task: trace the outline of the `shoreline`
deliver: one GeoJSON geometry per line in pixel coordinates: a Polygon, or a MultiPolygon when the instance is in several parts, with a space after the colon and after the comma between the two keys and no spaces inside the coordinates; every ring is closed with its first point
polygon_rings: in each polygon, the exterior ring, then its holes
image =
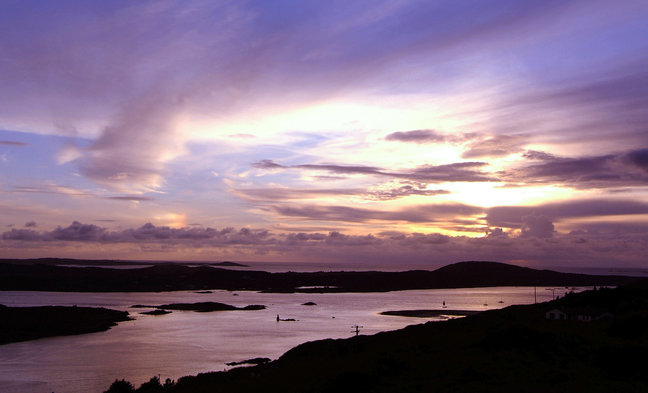
{"type": "MultiPolygon", "coordinates": [[[[462,318],[413,325],[397,330],[342,339],[325,339],[304,343],[289,350],[276,360],[254,366],[239,367],[221,372],[209,372],[169,381],[167,392],[182,393],[216,391],[256,392],[263,391],[299,392],[362,391],[396,392],[427,391],[491,392],[518,391],[560,392],[567,391],[614,391],[625,392],[642,391],[648,388],[642,363],[636,362],[637,356],[648,352],[648,310],[628,308],[628,304],[645,304],[648,300],[648,279],[639,283],[612,289],[607,288],[576,293],[549,302],[485,311],[462,318]],[[558,309],[573,314],[566,320],[551,320],[546,315],[558,309]],[[595,318],[590,322],[580,321],[577,312],[589,312],[595,318]]],[[[409,310],[414,311],[447,311],[443,310],[409,310]]],[[[152,378],[148,385],[157,383],[152,378]]]]}

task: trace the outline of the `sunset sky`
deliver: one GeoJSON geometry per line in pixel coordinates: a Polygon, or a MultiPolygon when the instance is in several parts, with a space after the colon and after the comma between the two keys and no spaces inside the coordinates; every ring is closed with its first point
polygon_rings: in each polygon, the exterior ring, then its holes
{"type": "Polygon", "coordinates": [[[432,267],[463,260],[492,260],[530,266],[648,267],[648,7],[646,1],[406,1],[54,1],[4,0],[0,2],[0,255],[5,258],[58,257],[127,259],[327,262],[334,266],[360,262],[432,267]]]}

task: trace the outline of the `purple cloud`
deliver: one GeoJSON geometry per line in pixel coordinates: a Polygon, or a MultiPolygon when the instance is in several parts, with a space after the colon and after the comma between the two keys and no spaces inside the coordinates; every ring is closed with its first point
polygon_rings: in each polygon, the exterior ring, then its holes
{"type": "Polygon", "coordinates": [[[630,163],[637,167],[641,168],[646,171],[648,171],[648,147],[643,149],[636,150],[627,153],[624,158],[630,163]]]}
{"type": "Polygon", "coordinates": [[[38,232],[26,229],[13,229],[2,234],[0,245],[5,252],[23,248],[28,241],[34,249],[44,244],[65,242],[75,244],[74,249],[80,249],[98,242],[118,255],[120,244],[127,244],[131,247],[141,247],[142,253],[162,249],[166,253],[174,251],[190,252],[203,249],[211,250],[209,254],[212,259],[217,255],[261,255],[270,254],[279,259],[304,259],[335,262],[339,263],[365,261],[392,263],[407,261],[407,266],[419,264],[428,268],[462,260],[474,259],[477,254],[480,259],[551,266],[562,263],[580,265],[585,264],[607,266],[611,263],[623,265],[642,263],[648,250],[648,241],[642,233],[627,233],[622,236],[602,234],[586,231],[563,235],[552,231],[550,220],[537,215],[525,216],[526,234],[517,238],[509,237],[499,229],[493,229],[489,237],[475,238],[437,234],[405,233],[391,233],[356,235],[343,234],[337,231],[327,232],[274,233],[264,230],[226,228],[221,230],[210,228],[177,228],[159,227],[149,224],[139,228],[113,232],[90,225],[75,223],[68,227],[48,232],[38,232]]]}
{"type": "Polygon", "coordinates": [[[32,241],[45,240],[39,233],[33,230],[27,229],[15,229],[15,228],[3,233],[2,238],[5,240],[32,241]]]}
{"type": "Polygon", "coordinates": [[[124,196],[113,196],[105,197],[105,199],[112,200],[127,201],[142,202],[147,201],[151,201],[155,200],[154,198],[141,196],[131,195],[126,195],[124,196]]]}
{"type": "Polygon", "coordinates": [[[366,199],[375,200],[393,200],[413,195],[430,196],[449,194],[449,191],[438,189],[427,189],[427,184],[408,181],[401,181],[396,186],[382,187],[376,190],[360,189],[305,189],[283,188],[273,187],[263,188],[233,189],[234,193],[246,199],[261,201],[306,199],[323,197],[324,196],[353,196],[366,199]]]}
{"type": "Polygon", "coordinates": [[[101,240],[106,234],[106,230],[93,224],[85,224],[75,221],[67,228],[58,227],[48,234],[53,240],[76,241],[94,241],[101,240]]]}
{"type": "Polygon", "coordinates": [[[359,166],[324,164],[307,164],[287,166],[278,164],[271,160],[263,160],[253,164],[253,167],[260,169],[303,169],[324,171],[336,174],[362,174],[388,177],[399,179],[428,182],[467,182],[498,181],[495,177],[489,175],[480,169],[488,165],[486,162],[465,162],[442,165],[423,165],[413,169],[397,170],[393,171],[371,166],[359,166]]]}
{"type": "Polygon", "coordinates": [[[540,156],[541,163],[528,165],[506,171],[501,178],[514,182],[530,184],[553,184],[560,183],[570,187],[585,189],[590,188],[605,188],[625,186],[642,186],[648,183],[648,149],[640,149],[621,153],[573,158],[539,155],[533,152],[530,156],[537,160],[540,156]]]}
{"type": "Polygon", "coordinates": [[[430,196],[451,194],[449,191],[440,189],[427,189],[427,184],[408,181],[401,181],[399,186],[368,192],[366,196],[370,199],[385,201],[389,200],[393,200],[409,196],[417,195],[420,196],[430,196]]]}
{"type": "Polygon", "coordinates": [[[16,193],[25,193],[48,194],[54,194],[77,197],[93,198],[109,200],[124,201],[131,201],[142,202],[155,200],[155,198],[138,195],[126,195],[104,196],[91,192],[83,190],[79,190],[68,187],[55,185],[56,184],[43,184],[45,185],[33,186],[15,186],[13,192],[16,193]]]}
{"type": "Polygon", "coordinates": [[[11,146],[22,147],[30,145],[28,143],[13,141],[8,141],[4,140],[6,141],[0,141],[0,145],[11,146]]]}
{"type": "Polygon", "coordinates": [[[524,217],[542,216],[554,221],[562,219],[573,218],[596,217],[618,215],[637,215],[648,214],[648,203],[639,201],[616,199],[609,200],[580,200],[557,203],[551,203],[534,206],[504,206],[494,207],[487,209],[487,214],[485,218],[489,226],[495,227],[518,228],[524,223],[524,217]]]}
{"type": "Polygon", "coordinates": [[[530,150],[527,150],[523,155],[523,157],[529,160],[548,161],[558,160],[560,158],[552,154],[546,152],[530,150]]]}
{"type": "Polygon", "coordinates": [[[404,233],[389,233],[353,235],[332,231],[325,233],[318,232],[276,233],[261,229],[242,228],[238,230],[231,228],[218,229],[189,227],[181,228],[160,227],[150,224],[137,228],[118,231],[112,231],[92,225],[75,222],[67,227],[59,227],[51,231],[37,231],[29,229],[12,229],[3,233],[0,245],[7,255],[15,250],[24,249],[26,242],[34,249],[54,243],[58,244],[65,243],[74,244],[73,249],[83,249],[84,244],[98,243],[109,249],[114,248],[115,255],[119,255],[120,244],[127,244],[130,248],[139,246],[144,253],[157,250],[185,252],[188,257],[195,250],[208,249],[211,260],[216,255],[259,255],[270,254],[279,259],[290,258],[342,262],[358,262],[364,261],[397,263],[406,260],[408,266],[419,264],[428,268],[462,260],[474,259],[477,254],[481,259],[501,261],[554,266],[561,262],[579,265],[583,264],[608,266],[611,262],[623,265],[642,263],[648,250],[648,239],[644,237],[645,231],[613,234],[582,231],[566,234],[554,233],[550,219],[537,213],[522,217],[525,226],[523,235],[515,238],[508,236],[499,228],[492,229],[488,237],[474,238],[438,234],[404,233]]]}
{"type": "Polygon", "coordinates": [[[447,137],[443,135],[438,133],[434,130],[414,130],[412,131],[401,131],[392,133],[386,136],[385,140],[392,141],[408,142],[417,143],[430,143],[445,142],[447,139],[447,137]]]}
{"type": "Polygon", "coordinates": [[[497,181],[497,178],[480,170],[489,165],[484,162],[463,162],[443,165],[424,165],[407,172],[399,173],[397,177],[429,182],[484,182],[497,181]]]}
{"type": "Polygon", "coordinates": [[[463,151],[462,158],[493,157],[500,157],[516,153],[522,151],[522,147],[526,142],[525,138],[519,136],[503,135],[497,135],[471,143],[466,151],[463,151]]]}
{"type": "Polygon", "coordinates": [[[414,223],[442,221],[440,219],[451,220],[455,217],[476,215],[484,211],[482,208],[461,204],[442,204],[411,206],[394,211],[377,210],[347,207],[348,206],[321,206],[311,205],[289,206],[273,206],[275,212],[283,216],[292,217],[299,217],[304,219],[322,221],[357,222],[367,222],[372,220],[391,221],[401,221],[414,223]]]}
{"type": "Polygon", "coordinates": [[[526,237],[549,238],[553,236],[554,232],[554,226],[552,222],[546,217],[541,215],[529,215],[527,216],[523,216],[521,220],[522,222],[522,236],[526,237]]]}

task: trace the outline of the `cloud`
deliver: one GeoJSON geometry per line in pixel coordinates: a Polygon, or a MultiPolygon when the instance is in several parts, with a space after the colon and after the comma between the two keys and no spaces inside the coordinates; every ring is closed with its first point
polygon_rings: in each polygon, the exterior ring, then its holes
{"type": "Polygon", "coordinates": [[[50,183],[46,183],[36,186],[16,186],[12,192],[15,193],[25,193],[32,194],[30,193],[43,194],[53,194],[84,198],[93,198],[109,200],[142,202],[156,200],[153,198],[140,195],[127,195],[105,196],[92,191],[82,190],[50,183]]]}
{"type": "Polygon", "coordinates": [[[552,154],[546,152],[540,151],[531,150],[527,150],[523,155],[523,157],[529,160],[548,161],[558,160],[559,158],[556,156],[552,154]]]}
{"type": "Polygon", "coordinates": [[[628,56],[612,64],[607,61],[587,72],[574,72],[570,75],[559,75],[552,81],[545,81],[541,84],[523,86],[518,93],[513,93],[503,96],[492,112],[493,123],[501,130],[513,130],[534,140],[557,146],[568,146],[575,150],[595,149],[601,151],[645,145],[646,125],[648,115],[644,109],[648,104],[648,58],[643,54],[639,56],[628,56]]]}
{"type": "Polygon", "coordinates": [[[27,228],[32,228],[37,227],[37,223],[34,221],[30,221],[24,224],[26,225],[23,225],[27,228]]]}
{"type": "Polygon", "coordinates": [[[15,186],[12,192],[17,193],[25,193],[32,194],[30,193],[43,194],[52,194],[65,195],[73,197],[93,197],[97,195],[87,190],[82,190],[59,185],[51,183],[46,183],[35,186],[15,186]]]}
{"type": "Polygon", "coordinates": [[[624,158],[630,163],[648,172],[648,147],[643,149],[635,150],[627,153],[624,158]]]}
{"type": "Polygon", "coordinates": [[[240,188],[232,189],[232,192],[245,199],[260,201],[287,200],[299,200],[325,197],[329,196],[336,197],[341,197],[345,196],[371,200],[377,200],[384,201],[397,199],[415,195],[426,196],[431,196],[449,194],[450,192],[446,190],[436,189],[427,189],[427,184],[408,181],[400,181],[395,184],[390,183],[376,187],[372,187],[368,189],[346,189],[342,188],[336,189],[318,189],[314,188],[304,189],[281,187],[253,188],[240,188]]]}
{"type": "Polygon", "coordinates": [[[106,235],[106,230],[93,224],[85,224],[75,221],[67,228],[58,227],[48,234],[54,240],[77,241],[93,241],[100,240],[106,235]]]}
{"type": "Polygon", "coordinates": [[[589,79],[581,80],[550,93],[544,96],[532,98],[531,100],[566,104],[571,103],[579,105],[583,105],[603,111],[607,113],[616,112],[615,116],[610,120],[617,122],[631,122],[628,124],[642,126],[635,121],[645,121],[648,117],[644,110],[648,103],[648,72],[646,66],[647,57],[628,62],[617,69],[616,74],[603,73],[594,75],[588,75],[589,79]]]}
{"type": "Polygon", "coordinates": [[[367,197],[370,199],[384,201],[393,200],[410,196],[433,196],[450,194],[450,191],[439,189],[428,189],[426,183],[421,183],[410,181],[400,181],[399,183],[393,186],[389,185],[385,187],[379,187],[367,193],[367,197]]]}
{"type": "Polygon", "coordinates": [[[182,110],[181,98],[175,97],[170,93],[161,92],[157,89],[129,104],[122,114],[114,123],[103,130],[100,136],[87,148],[82,150],[83,156],[77,159],[81,172],[91,179],[111,189],[126,192],[139,192],[159,189],[163,184],[162,172],[166,162],[184,153],[183,139],[174,125],[175,118],[182,110]]]}
{"type": "Polygon", "coordinates": [[[395,141],[421,144],[426,143],[440,143],[467,144],[466,149],[462,154],[462,158],[466,159],[484,157],[500,157],[520,152],[526,142],[526,138],[522,136],[506,135],[485,135],[477,132],[451,135],[447,135],[441,134],[434,130],[412,130],[414,131],[395,132],[387,135],[385,139],[388,141],[395,141]]]}
{"type": "Polygon", "coordinates": [[[440,204],[412,206],[392,211],[358,208],[343,206],[300,205],[296,206],[273,206],[274,211],[282,216],[291,217],[299,217],[303,219],[322,221],[353,222],[366,222],[375,220],[382,221],[398,221],[414,223],[433,222],[451,220],[455,218],[469,216],[481,213],[483,209],[478,207],[455,203],[440,204]]]}
{"type": "Polygon", "coordinates": [[[541,215],[529,215],[521,217],[522,225],[522,236],[527,237],[548,238],[553,236],[554,232],[554,226],[552,222],[546,217],[541,215]]]}
{"type": "Polygon", "coordinates": [[[648,149],[647,148],[612,154],[571,158],[542,155],[532,152],[529,158],[540,159],[541,163],[526,165],[506,171],[501,178],[511,181],[530,184],[562,184],[566,186],[580,189],[595,188],[605,188],[625,186],[642,186],[648,183],[648,149]]]}
{"type": "Polygon", "coordinates": [[[601,200],[575,200],[557,203],[550,203],[533,206],[500,206],[487,209],[487,214],[485,218],[489,226],[494,227],[519,228],[524,224],[524,217],[543,217],[554,221],[563,219],[574,218],[600,217],[620,215],[639,215],[648,214],[648,203],[633,200],[615,199],[601,200]]]}
{"type": "Polygon", "coordinates": [[[241,189],[233,189],[234,193],[247,199],[264,201],[271,200],[286,200],[303,199],[316,198],[326,196],[338,196],[361,195],[365,192],[359,189],[297,189],[287,188],[269,187],[267,188],[241,189]]]}
{"type": "Polygon", "coordinates": [[[479,238],[434,234],[385,232],[377,234],[345,234],[338,231],[286,233],[246,228],[237,229],[231,228],[218,229],[201,227],[172,228],[147,224],[137,228],[114,231],[92,225],[75,222],[67,227],[58,227],[51,231],[37,231],[29,229],[12,229],[3,233],[0,247],[6,255],[13,255],[14,250],[23,250],[28,245],[32,251],[41,250],[51,256],[50,244],[69,256],[80,250],[93,250],[98,245],[118,257],[126,250],[135,250],[140,259],[149,259],[153,256],[171,258],[182,255],[190,259],[204,259],[207,254],[209,260],[226,255],[233,259],[246,258],[278,260],[307,260],[342,264],[349,263],[390,263],[393,269],[403,262],[408,269],[415,265],[431,268],[458,261],[479,259],[512,262],[523,260],[535,266],[575,265],[608,266],[615,263],[619,266],[641,265],[648,250],[648,239],[644,237],[645,232],[608,235],[589,231],[567,234],[554,232],[549,218],[537,214],[524,216],[525,227],[523,236],[509,237],[499,227],[490,231],[490,236],[479,238]]]}
{"type": "Polygon", "coordinates": [[[526,143],[526,139],[520,136],[502,135],[497,135],[495,136],[489,137],[470,144],[467,150],[462,153],[462,158],[495,157],[501,157],[520,152],[522,150],[522,146],[526,143]]]}
{"type": "Polygon", "coordinates": [[[31,241],[41,241],[45,240],[40,234],[33,230],[25,229],[15,229],[15,228],[3,233],[2,238],[5,240],[31,241]]]}
{"type": "Polygon", "coordinates": [[[128,201],[140,202],[147,201],[152,201],[156,199],[150,197],[138,196],[128,195],[126,196],[113,196],[105,197],[105,199],[113,200],[128,201]]]}
{"type": "Polygon", "coordinates": [[[9,146],[22,147],[30,145],[28,143],[13,141],[9,141],[3,140],[5,141],[0,141],[0,145],[9,146]]]}
{"type": "Polygon", "coordinates": [[[252,164],[253,168],[264,169],[282,169],[291,168],[289,167],[278,164],[273,161],[268,159],[265,159],[258,162],[252,164]]]}
{"type": "Polygon", "coordinates": [[[91,224],[85,224],[75,221],[66,228],[60,226],[49,232],[39,232],[29,229],[16,229],[3,233],[3,239],[8,240],[33,241],[98,241],[107,240],[107,230],[91,224]]]}
{"type": "Polygon", "coordinates": [[[479,169],[489,165],[484,162],[463,162],[443,165],[424,165],[416,168],[408,172],[399,173],[397,177],[399,177],[421,181],[434,182],[483,182],[498,181],[497,178],[479,169]]]}
{"type": "Polygon", "coordinates": [[[423,182],[473,182],[496,181],[498,179],[479,169],[489,165],[484,162],[464,162],[441,165],[424,165],[411,169],[394,170],[394,171],[372,166],[361,166],[326,164],[306,164],[286,166],[278,164],[271,160],[263,160],[251,165],[256,168],[261,169],[278,170],[301,169],[330,172],[336,174],[357,174],[370,175],[423,182]]]}
{"type": "Polygon", "coordinates": [[[486,231],[488,239],[489,238],[508,238],[508,233],[504,232],[505,231],[501,228],[495,228],[491,229],[487,229],[486,231]]]}
{"type": "Polygon", "coordinates": [[[447,137],[443,135],[438,133],[434,130],[413,130],[411,131],[401,131],[392,133],[386,136],[385,140],[392,141],[406,142],[419,143],[430,143],[445,142],[447,139],[447,137]]]}

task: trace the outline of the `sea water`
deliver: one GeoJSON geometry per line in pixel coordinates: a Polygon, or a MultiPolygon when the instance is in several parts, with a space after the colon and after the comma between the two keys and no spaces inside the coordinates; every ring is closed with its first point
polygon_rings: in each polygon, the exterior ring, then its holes
{"type": "Polygon", "coordinates": [[[9,306],[70,305],[109,308],[128,311],[134,320],[121,323],[107,331],[80,335],[46,338],[0,346],[0,391],[7,393],[81,393],[104,392],[115,379],[127,379],[137,386],[153,377],[177,379],[181,376],[228,369],[225,363],[259,357],[278,358],[289,349],[304,342],[327,338],[345,338],[356,334],[351,326],[360,325],[360,334],[374,334],[436,319],[379,315],[382,311],[412,309],[441,309],[444,301],[448,310],[489,310],[516,304],[526,304],[550,300],[553,296],[564,295],[566,288],[492,287],[488,288],[413,290],[378,293],[281,294],[246,291],[231,292],[218,290],[207,294],[184,291],[149,293],[83,293],[16,291],[0,292],[0,303],[9,306]],[[158,316],[138,314],[148,309],[136,309],[129,307],[136,304],[155,305],[170,303],[190,303],[205,301],[221,302],[241,307],[251,304],[263,304],[267,309],[254,311],[226,311],[203,313],[188,311],[174,311],[170,314],[158,316]],[[282,319],[296,319],[294,322],[275,321],[278,314],[282,319]],[[316,306],[304,306],[304,302],[315,302],[316,306]]]}

